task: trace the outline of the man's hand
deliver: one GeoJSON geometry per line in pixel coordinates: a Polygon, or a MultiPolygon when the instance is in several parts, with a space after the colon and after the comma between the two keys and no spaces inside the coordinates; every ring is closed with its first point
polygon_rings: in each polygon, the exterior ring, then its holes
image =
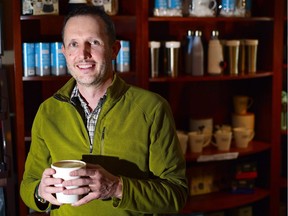
{"type": "Polygon", "coordinates": [[[61,182],[63,187],[64,188],[70,186],[79,186],[79,188],[73,189],[66,189],[62,192],[67,195],[72,194],[85,195],[82,199],[71,205],[75,206],[79,206],[89,202],[95,199],[106,199],[114,197],[118,198],[122,198],[122,183],[120,177],[113,175],[99,165],[87,164],[86,169],[81,169],[73,171],[69,174],[72,176],[82,176],[79,179],[69,180],[61,182]]]}
{"type": "Polygon", "coordinates": [[[61,187],[56,187],[53,185],[58,184],[62,184],[63,180],[58,178],[53,178],[52,175],[55,174],[55,170],[51,168],[46,168],[48,169],[45,169],[42,175],[41,181],[38,188],[38,195],[50,203],[54,205],[61,205],[61,203],[57,201],[57,200],[54,195],[54,194],[59,192],[63,192],[65,188],[61,187]]]}

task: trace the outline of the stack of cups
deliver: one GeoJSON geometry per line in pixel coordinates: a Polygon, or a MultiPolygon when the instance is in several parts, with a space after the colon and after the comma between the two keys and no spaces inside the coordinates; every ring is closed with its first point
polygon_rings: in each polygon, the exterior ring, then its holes
{"type": "Polygon", "coordinates": [[[233,98],[234,112],[232,115],[232,126],[233,128],[234,140],[237,136],[236,145],[236,146],[242,148],[247,146],[254,136],[255,120],[255,114],[247,111],[253,104],[253,100],[251,97],[243,95],[235,95],[233,98]],[[238,139],[246,139],[241,141],[243,142],[239,142],[238,139]],[[239,136],[240,133],[240,138],[239,136]],[[242,143],[244,142],[245,144],[242,143]]]}

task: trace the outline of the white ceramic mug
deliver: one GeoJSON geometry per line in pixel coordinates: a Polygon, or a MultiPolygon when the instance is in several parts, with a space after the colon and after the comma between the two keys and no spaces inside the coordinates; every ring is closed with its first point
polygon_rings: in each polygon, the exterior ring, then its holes
{"type": "Polygon", "coordinates": [[[193,16],[207,16],[212,17],[210,16],[215,16],[216,12],[217,2],[216,0],[192,0],[192,6],[189,11],[190,15],[193,16]]]}
{"type": "MultiPolygon", "coordinates": [[[[70,172],[86,167],[86,163],[82,161],[78,160],[62,160],[57,162],[56,162],[51,165],[51,168],[55,169],[56,173],[52,176],[55,178],[60,178],[64,180],[70,180],[79,178],[79,176],[70,176],[70,172]]],[[[71,204],[78,201],[79,199],[79,195],[66,195],[62,193],[56,193],[56,197],[59,202],[62,203],[71,204]]],[[[70,186],[66,188],[69,189],[77,188],[77,186],[70,186]]],[[[54,185],[57,187],[62,187],[61,183],[60,185],[54,185]]]]}
{"type": "Polygon", "coordinates": [[[254,137],[255,134],[253,130],[242,127],[236,127],[238,128],[233,128],[233,137],[235,141],[235,144],[237,148],[247,148],[249,143],[254,137]]]}
{"type": "Polygon", "coordinates": [[[210,141],[210,137],[203,133],[200,133],[196,131],[193,131],[188,133],[188,140],[190,151],[193,153],[201,153],[203,151],[203,147],[205,147],[209,145],[210,141]]]}
{"type": "Polygon", "coordinates": [[[177,135],[179,140],[180,146],[182,150],[183,154],[186,154],[188,142],[188,135],[185,133],[181,131],[177,131],[177,135]]]}
{"type": "Polygon", "coordinates": [[[251,107],[253,103],[253,99],[251,97],[243,95],[236,95],[233,97],[233,101],[234,111],[236,114],[246,114],[248,109],[249,108],[251,107]]]}
{"type": "Polygon", "coordinates": [[[218,150],[221,151],[229,151],[230,149],[232,137],[232,133],[231,131],[221,130],[217,130],[213,135],[215,139],[215,142],[212,141],[212,144],[217,147],[218,150]]]}

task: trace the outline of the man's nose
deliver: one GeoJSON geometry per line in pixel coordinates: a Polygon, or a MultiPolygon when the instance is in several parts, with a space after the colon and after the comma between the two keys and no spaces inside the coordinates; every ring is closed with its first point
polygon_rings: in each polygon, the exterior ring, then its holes
{"type": "Polygon", "coordinates": [[[81,51],[83,55],[84,59],[90,58],[91,56],[91,47],[90,43],[84,43],[82,47],[82,50],[81,51]]]}

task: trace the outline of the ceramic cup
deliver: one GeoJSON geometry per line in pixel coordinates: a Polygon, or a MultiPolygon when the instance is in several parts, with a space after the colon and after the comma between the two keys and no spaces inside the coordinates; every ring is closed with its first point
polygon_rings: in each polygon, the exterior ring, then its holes
{"type": "Polygon", "coordinates": [[[217,147],[218,150],[221,151],[229,151],[230,149],[232,137],[232,133],[231,131],[221,130],[217,130],[213,135],[215,139],[215,142],[212,141],[212,144],[217,147]]]}
{"type": "Polygon", "coordinates": [[[190,9],[189,10],[190,16],[197,16],[201,17],[206,16],[212,17],[210,16],[215,16],[216,12],[217,3],[216,0],[192,0],[192,4],[190,9]]]}
{"type": "Polygon", "coordinates": [[[235,95],[233,98],[234,112],[237,114],[246,114],[248,109],[249,108],[251,107],[253,103],[253,99],[251,97],[243,95],[235,95]]]}
{"type": "MultiPolygon", "coordinates": [[[[55,178],[60,178],[64,180],[70,180],[80,178],[77,176],[70,176],[70,172],[76,170],[83,168],[86,166],[86,163],[82,161],[78,160],[62,160],[57,162],[56,162],[51,165],[51,168],[55,169],[56,173],[52,176],[55,178]]],[[[56,193],[56,197],[59,202],[62,203],[71,204],[79,200],[79,195],[66,195],[62,193],[56,193]]],[[[77,186],[70,186],[66,188],[69,189],[77,188],[77,186]]],[[[63,185],[54,185],[57,187],[61,187],[63,185]]]]}
{"type": "Polygon", "coordinates": [[[245,114],[239,114],[233,113],[232,116],[232,126],[233,128],[240,127],[244,127],[250,129],[254,131],[255,123],[255,117],[254,113],[250,113],[248,112],[245,114]]]}
{"type": "Polygon", "coordinates": [[[247,148],[249,143],[254,137],[255,134],[253,130],[242,127],[236,127],[238,128],[233,128],[233,135],[235,142],[236,147],[239,148],[247,148]]]}
{"type": "Polygon", "coordinates": [[[206,136],[208,135],[194,131],[188,133],[188,140],[190,151],[193,153],[201,153],[203,151],[203,147],[209,145],[210,141],[210,136],[206,136]]]}

